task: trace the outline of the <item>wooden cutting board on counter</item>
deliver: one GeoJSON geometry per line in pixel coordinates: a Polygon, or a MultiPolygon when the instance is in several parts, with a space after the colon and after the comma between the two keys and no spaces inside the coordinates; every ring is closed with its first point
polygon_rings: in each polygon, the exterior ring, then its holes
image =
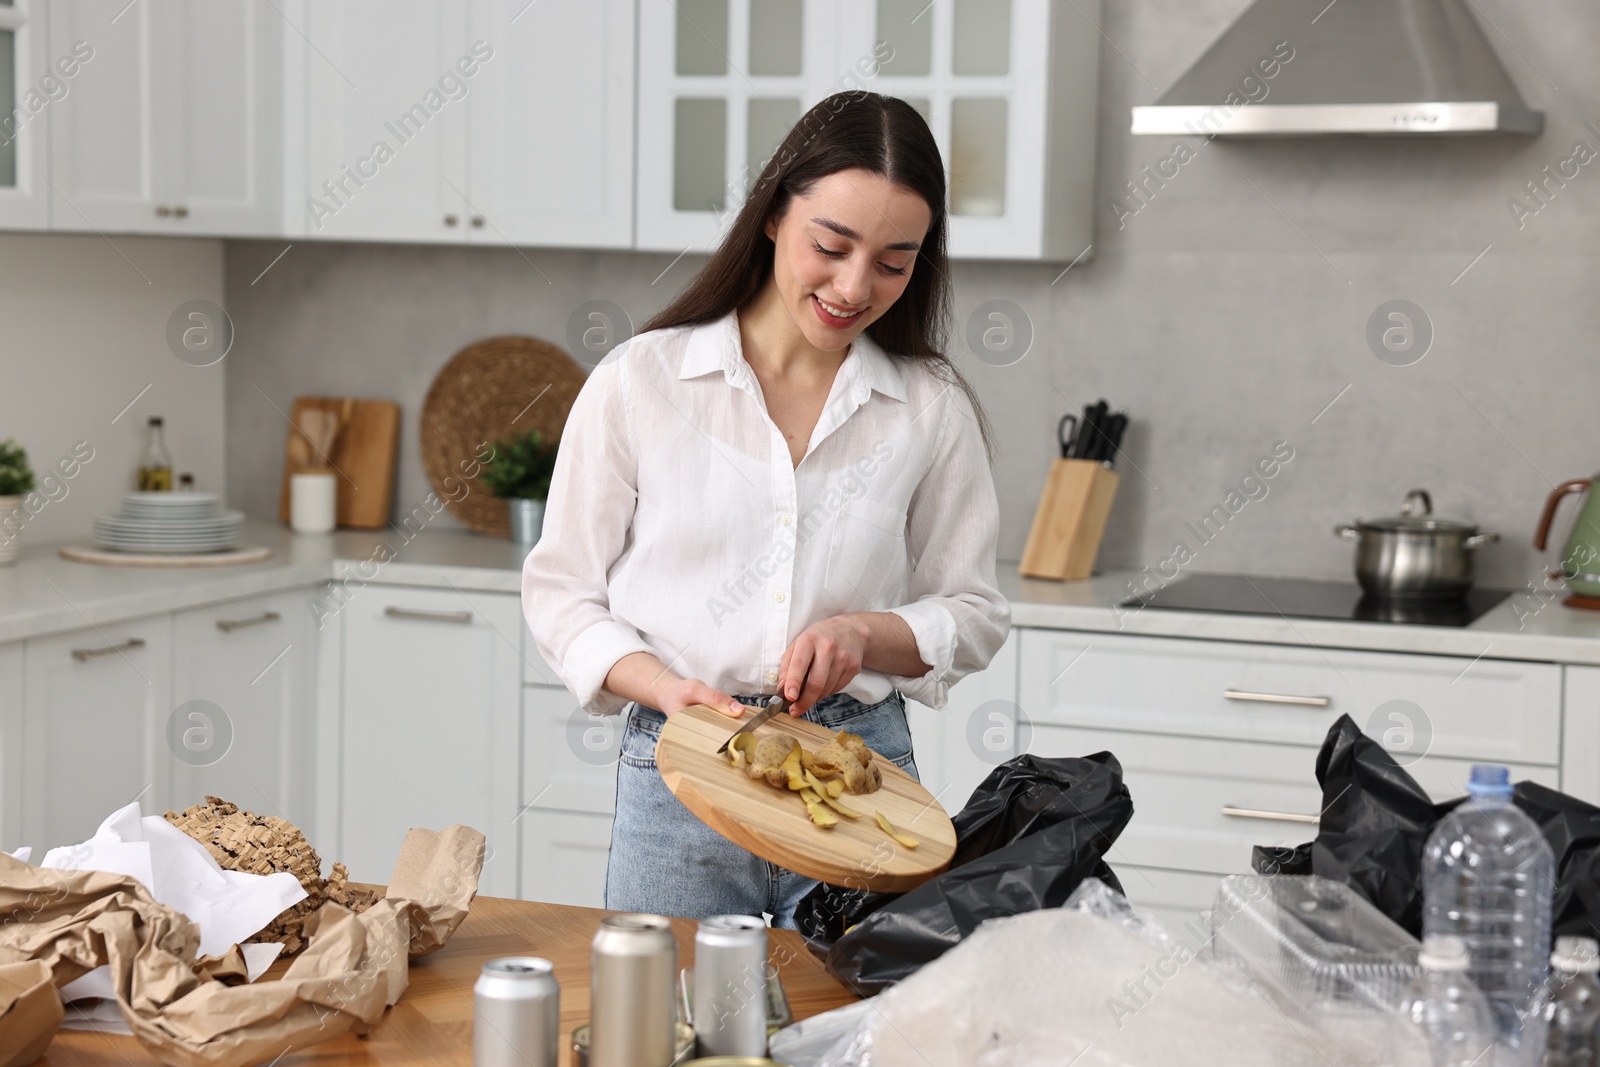
{"type": "MultiPolygon", "coordinates": [[[[672,715],[664,725],[655,753],[664,783],[689,810],[718,833],[763,859],[832,885],[889,892],[909,891],[949,867],[957,839],[949,816],[928,791],[891,761],[874,754],[883,777],[880,790],[857,796],[845,792],[839,800],[863,814],[858,820],[839,816],[838,826],[827,830],[812,823],[798,794],[751,778],[716,750],[741,723],[706,705],[692,705],[672,715]],[[899,833],[918,839],[918,847],[911,850],[893,841],[876,822],[875,813],[881,811],[899,833]]],[[[788,734],[812,752],[833,738],[833,732],[807,720],[780,715],[757,729],[756,738],[788,734]]]]}
{"type": "Polygon", "coordinates": [[[334,412],[342,422],[329,458],[335,468],[336,492],[335,521],[339,527],[380,528],[389,524],[395,477],[400,415],[399,405],[390,401],[336,397],[304,396],[295,397],[287,436],[279,512],[280,521],[290,521],[290,474],[311,465],[316,457],[307,439],[297,430],[302,412],[311,408],[334,412]]]}

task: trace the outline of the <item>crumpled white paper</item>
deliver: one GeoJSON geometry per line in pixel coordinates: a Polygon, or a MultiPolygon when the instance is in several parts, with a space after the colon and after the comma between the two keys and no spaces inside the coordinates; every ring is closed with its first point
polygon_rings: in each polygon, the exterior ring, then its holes
{"type": "MultiPolygon", "coordinates": [[[[135,877],[148,889],[155,900],[177,910],[200,926],[200,955],[216,955],[260,931],[279,914],[308,895],[295,876],[286,872],[263,875],[223,870],[203,845],[159,816],[143,817],[137,801],[109,815],[87,842],[48,850],[40,866],[44,868],[105,871],[135,877]]],[[[98,1004],[81,1004],[68,1009],[65,1027],[130,1033],[116,1005],[109,967],[99,967],[60,989],[65,1003],[84,998],[105,998],[98,1004]]],[[[281,943],[240,944],[251,982],[266,970],[282,949],[281,943]]]]}

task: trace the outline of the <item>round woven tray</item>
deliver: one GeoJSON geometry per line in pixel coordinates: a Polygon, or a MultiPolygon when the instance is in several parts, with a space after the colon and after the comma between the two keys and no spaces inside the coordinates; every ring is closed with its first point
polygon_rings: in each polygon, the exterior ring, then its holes
{"type": "Polygon", "coordinates": [[[587,377],[583,367],[560,348],[532,337],[500,336],[477,341],[456,353],[434,379],[424,402],[420,422],[420,445],[423,464],[431,485],[452,515],[465,525],[481,533],[510,536],[507,502],[494,496],[475,478],[467,477],[488,444],[536,427],[546,442],[558,442],[572,405],[587,377]]]}

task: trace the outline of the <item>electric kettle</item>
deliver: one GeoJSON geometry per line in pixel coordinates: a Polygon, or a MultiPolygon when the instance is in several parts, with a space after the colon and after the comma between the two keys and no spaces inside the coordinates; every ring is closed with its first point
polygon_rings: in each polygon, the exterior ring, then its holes
{"type": "Polygon", "coordinates": [[[1600,492],[1593,491],[1600,479],[1599,475],[1591,479],[1575,479],[1557,486],[1547,500],[1534,537],[1534,548],[1546,550],[1550,530],[1558,505],[1568,494],[1586,493],[1579,515],[1563,551],[1560,566],[1561,573],[1569,590],[1580,597],[1600,600],[1600,492]]]}

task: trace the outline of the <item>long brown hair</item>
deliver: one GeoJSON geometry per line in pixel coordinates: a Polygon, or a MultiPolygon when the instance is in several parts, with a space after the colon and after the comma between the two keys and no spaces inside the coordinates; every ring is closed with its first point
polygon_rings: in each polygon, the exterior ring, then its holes
{"type": "Polygon", "coordinates": [[[948,268],[945,172],[939,150],[925,121],[912,106],[898,98],[853,89],[821,100],[800,119],[767,162],[720,246],[690,284],[643,325],[643,331],[715,321],[743,305],[760,291],[773,271],[774,245],[764,232],[768,218],[783,218],[795,196],[807,194],[817,180],[844,169],[863,169],[917,193],[931,209],[931,220],[906,289],[890,308],[864,330],[885,352],[900,359],[917,360],[942,381],[960,387],[970,400],[991,463],[994,449],[990,424],[973,388],[943,352],[952,316],[948,268]]]}

